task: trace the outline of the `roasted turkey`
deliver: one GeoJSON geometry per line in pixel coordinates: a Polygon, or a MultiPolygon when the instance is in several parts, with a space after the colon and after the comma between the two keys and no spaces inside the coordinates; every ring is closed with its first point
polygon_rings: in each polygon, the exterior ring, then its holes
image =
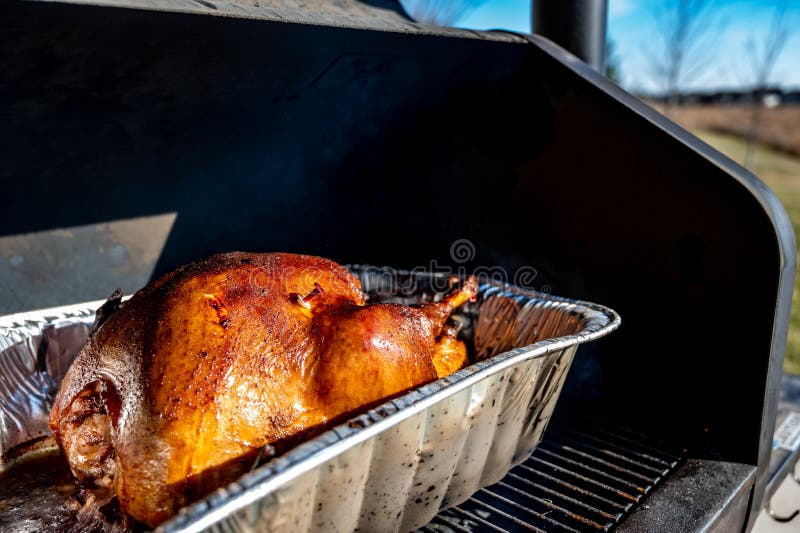
{"type": "Polygon", "coordinates": [[[64,378],[50,416],[50,426],[74,473],[82,486],[114,492],[124,513],[149,526],[157,526],[184,505],[250,469],[264,449],[288,445],[360,409],[450,373],[465,365],[466,349],[446,322],[453,309],[475,296],[476,282],[472,277],[439,302],[416,306],[365,303],[359,282],[346,268],[324,258],[300,255],[228,253],[187,265],[146,286],[105,320],[75,360],[64,378]]]}

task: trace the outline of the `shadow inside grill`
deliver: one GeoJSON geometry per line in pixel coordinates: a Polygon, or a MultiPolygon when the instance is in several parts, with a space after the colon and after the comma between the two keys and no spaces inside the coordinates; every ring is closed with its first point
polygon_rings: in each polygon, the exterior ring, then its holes
{"type": "Polygon", "coordinates": [[[569,397],[562,399],[542,441],[529,459],[515,468],[500,482],[482,490],[460,505],[442,512],[430,523],[420,530],[425,532],[504,531],[555,531],[586,532],[612,530],[686,458],[685,450],[634,430],[610,422],[572,407],[569,397]]]}

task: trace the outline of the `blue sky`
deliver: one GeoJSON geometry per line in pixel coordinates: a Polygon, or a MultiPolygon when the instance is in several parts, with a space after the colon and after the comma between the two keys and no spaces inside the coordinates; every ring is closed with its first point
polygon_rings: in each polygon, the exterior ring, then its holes
{"type": "MultiPolygon", "coordinates": [[[[761,40],[768,31],[776,0],[717,0],[715,10],[725,22],[724,28],[711,51],[714,55],[714,61],[704,74],[690,82],[691,88],[708,89],[740,86],[752,78],[746,47],[750,39],[761,40]]],[[[651,8],[653,0],[609,0],[608,32],[611,39],[616,43],[623,85],[630,89],[652,91],[658,89],[649,72],[647,55],[644,51],[655,32],[651,8]]],[[[502,28],[526,32],[530,32],[530,0],[488,0],[456,22],[457,26],[476,29],[502,28]]],[[[788,0],[787,19],[791,25],[791,35],[770,77],[770,81],[788,87],[800,88],[800,0],[788,0]]]]}

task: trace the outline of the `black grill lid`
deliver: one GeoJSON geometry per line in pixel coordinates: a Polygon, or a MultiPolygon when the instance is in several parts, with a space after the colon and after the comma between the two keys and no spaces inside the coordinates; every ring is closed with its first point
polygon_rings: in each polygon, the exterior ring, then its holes
{"type": "Polygon", "coordinates": [[[627,322],[616,336],[581,354],[569,378],[587,390],[602,390],[627,427],[653,435],[664,432],[699,443],[690,456],[721,473],[724,465],[758,466],[752,509],[759,509],[767,475],[797,250],[789,221],[773,194],[756,178],[544,39],[421,27],[414,24],[263,8],[261,12],[195,3],[203,14],[58,2],[12,1],[3,3],[0,21],[0,97],[4,103],[0,123],[0,229],[23,253],[20,260],[0,262],[0,280],[13,280],[0,304],[27,308],[61,304],[64,293],[79,301],[100,298],[133,279],[147,278],[211,253],[232,249],[297,251],[328,256],[337,260],[414,267],[448,263],[450,243],[466,237],[476,246],[474,261],[463,267],[498,266],[512,272],[525,265],[536,269],[535,289],[548,284],[555,293],[602,302],[620,311],[627,322]],[[175,221],[158,259],[135,264],[133,240],[120,243],[129,254],[108,255],[92,231],[57,254],[37,253],[55,230],[163,214],[174,213],[175,221]],[[43,287],[36,304],[23,287],[43,287]],[[80,261],[102,265],[88,276],[80,261]]]}

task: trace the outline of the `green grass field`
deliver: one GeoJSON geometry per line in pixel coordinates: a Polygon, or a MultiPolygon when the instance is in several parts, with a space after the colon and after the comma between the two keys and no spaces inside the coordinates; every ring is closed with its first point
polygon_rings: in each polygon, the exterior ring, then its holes
{"type": "MultiPolygon", "coordinates": [[[[771,187],[783,204],[792,222],[796,236],[800,236],[800,158],[772,150],[761,146],[757,155],[755,173],[771,187]]],[[[800,272],[795,278],[789,334],[784,368],[788,372],[800,375],[800,272]]],[[[700,138],[736,161],[741,163],[744,159],[745,143],[740,137],[730,135],[701,131],[696,133],[700,138]]]]}

